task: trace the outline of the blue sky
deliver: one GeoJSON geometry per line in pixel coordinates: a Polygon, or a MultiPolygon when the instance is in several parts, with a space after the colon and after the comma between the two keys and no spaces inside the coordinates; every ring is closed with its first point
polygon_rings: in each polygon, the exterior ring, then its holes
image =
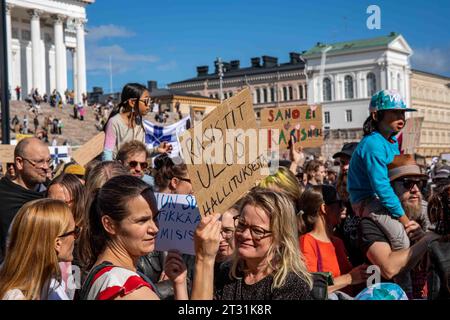
{"type": "Polygon", "coordinates": [[[311,1],[289,0],[97,0],[94,4],[87,7],[88,22],[87,27],[86,50],[88,74],[88,92],[95,86],[100,86],[109,93],[109,56],[112,61],[114,91],[120,91],[124,84],[131,81],[146,84],[147,80],[157,80],[160,87],[172,82],[196,76],[196,66],[209,65],[210,71],[214,70],[213,61],[220,56],[224,60],[241,60],[241,66],[249,66],[250,58],[264,55],[277,56],[280,62],[287,62],[291,51],[299,52],[309,49],[318,41],[328,43],[387,35],[392,31],[401,32],[415,52],[412,58],[413,67],[423,70],[450,76],[450,0],[411,1],[403,0],[377,1],[350,0],[346,1],[327,0],[311,1]],[[369,30],[365,24],[369,15],[365,11],[370,4],[377,4],[381,10],[381,30],[369,30]]]}

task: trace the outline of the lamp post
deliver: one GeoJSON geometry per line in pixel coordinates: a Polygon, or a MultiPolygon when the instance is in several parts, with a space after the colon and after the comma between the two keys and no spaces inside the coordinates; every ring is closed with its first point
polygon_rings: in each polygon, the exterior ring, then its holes
{"type": "Polygon", "coordinates": [[[221,57],[217,58],[217,62],[219,79],[219,84],[220,98],[220,102],[224,101],[223,100],[223,77],[224,73],[223,64],[221,58],[219,58],[221,57]]]}
{"type": "Polygon", "coordinates": [[[6,18],[6,0],[0,0],[0,57],[0,65],[2,66],[0,72],[0,94],[1,112],[2,126],[1,130],[2,134],[2,144],[9,144],[10,142],[9,110],[9,94],[8,71],[8,63],[7,52],[12,49],[7,46],[6,18]]]}

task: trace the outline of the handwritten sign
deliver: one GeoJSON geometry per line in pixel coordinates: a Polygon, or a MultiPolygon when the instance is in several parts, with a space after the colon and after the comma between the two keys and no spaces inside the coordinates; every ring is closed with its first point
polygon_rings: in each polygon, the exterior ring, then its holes
{"type": "Polygon", "coordinates": [[[195,229],[200,220],[200,216],[195,197],[191,195],[156,193],[155,194],[159,211],[158,217],[159,229],[156,240],[156,250],[161,251],[167,251],[171,249],[176,249],[183,253],[195,255],[194,244],[193,240],[195,229]]]}
{"type": "Polygon", "coordinates": [[[0,144],[0,163],[5,163],[3,164],[10,163],[14,163],[14,152],[15,146],[13,145],[4,145],[0,144]]]}
{"type": "Polygon", "coordinates": [[[261,110],[261,128],[272,129],[279,129],[278,134],[271,130],[268,130],[268,137],[267,135],[269,149],[278,144],[280,150],[287,149],[291,136],[296,146],[300,146],[307,148],[320,147],[323,143],[322,120],[322,110],[321,106],[305,106],[299,106],[275,108],[267,108],[261,110]]]}
{"type": "Polygon", "coordinates": [[[236,95],[226,100],[192,128],[184,132],[180,137],[180,142],[183,156],[198,204],[201,215],[208,215],[215,212],[221,213],[227,210],[262,178],[260,169],[268,166],[267,150],[261,145],[251,98],[250,90],[246,88],[236,95]]]}
{"type": "Polygon", "coordinates": [[[79,164],[84,166],[100,154],[103,150],[104,143],[105,137],[105,132],[100,132],[95,136],[74,152],[73,151],[72,158],[79,164]]]}

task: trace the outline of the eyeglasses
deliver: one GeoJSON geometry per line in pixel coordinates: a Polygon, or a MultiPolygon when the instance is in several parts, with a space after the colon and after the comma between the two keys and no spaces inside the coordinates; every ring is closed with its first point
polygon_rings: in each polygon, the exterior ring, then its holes
{"type": "Polygon", "coordinates": [[[50,167],[54,159],[50,158],[46,160],[42,160],[36,161],[22,157],[21,157],[22,159],[27,161],[34,167],[39,169],[43,169],[46,164],[49,168],[50,167]]]}
{"type": "Polygon", "coordinates": [[[417,179],[404,178],[399,180],[399,182],[401,182],[404,188],[410,191],[413,189],[414,185],[417,185],[418,189],[421,190],[424,188],[426,182],[425,180],[417,179]]]}
{"type": "Polygon", "coordinates": [[[174,178],[176,178],[182,181],[184,181],[190,183],[191,183],[191,179],[187,178],[177,177],[179,176],[174,176],[174,178]]]}
{"type": "Polygon", "coordinates": [[[75,240],[76,239],[79,237],[81,230],[82,229],[78,226],[76,226],[74,230],[67,232],[57,237],[61,238],[66,237],[72,235],[73,235],[75,240]]]}
{"type": "Polygon", "coordinates": [[[221,230],[221,234],[224,239],[229,239],[233,236],[234,230],[230,228],[224,228],[221,230]]]}
{"type": "Polygon", "coordinates": [[[148,164],[147,162],[130,161],[129,163],[128,161],[128,166],[132,168],[134,168],[138,166],[138,163],[143,171],[144,170],[147,169],[149,165],[148,164]]]}
{"type": "Polygon", "coordinates": [[[253,239],[258,241],[270,235],[273,232],[269,231],[257,226],[247,225],[243,219],[239,216],[235,216],[237,217],[234,217],[235,232],[238,233],[242,234],[246,229],[249,229],[252,237],[253,239]]]}
{"type": "Polygon", "coordinates": [[[142,102],[143,102],[145,106],[149,106],[153,101],[154,100],[150,97],[146,97],[148,98],[140,99],[138,100],[142,102]]]}

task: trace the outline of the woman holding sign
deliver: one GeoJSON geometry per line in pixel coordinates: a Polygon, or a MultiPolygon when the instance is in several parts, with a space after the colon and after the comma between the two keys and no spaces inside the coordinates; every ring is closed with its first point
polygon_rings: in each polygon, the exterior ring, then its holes
{"type": "Polygon", "coordinates": [[[285,195],[266,189],[257,188],[250,191],[242,200],[239,215],[235,217],[235,242],[236,248],[233,255],[232,262],[228,268],[222,268],[216,276],[215,289],[213,283],[213,267],[219,244],[221,225],[219,221],[219,215],[209,216],[202,219],[196,231],[195,238],[195,244],[197,257],[196,261],[194,282],[192,294],[192,299],[207,299],[232,300],[269,300],[284,299],[307,300],[311,299],[312,279],[307,270],[298,246],[298,236],[295,212],[289,198],[285,195]]]}
{"type": "MultiPolygon", "coordinates": [[[[105,125],[104,129],[106,137],[105,136],[104,148],[102,156],[102,160],[112,160],[116,158],[118,151],[124,143],[135,140],[145,143],[145,131],[142,124],[143,118],[150,110],[152,99],[146,87],[137,83],[129,83],[124,86],[121,95],[121,101],[112,111],[105,125]]],[[[171,152],[172,146],[166,142],[162,142],[157,148],[148,148],[148,151],[151,156],[160,153],[166,153],[171,152]]]]}
{"type": "MultiPolygon", "coordinates": [[[[159,294],[155,286],[150,279],[137,271],[137,264],[140,258],[154,250],[158,227],[156,218],[158,213],[156,200],[151,188],[139,178],[131,176],[119,176],[111,179],[98,191],[91,206],[89,218],[90,222],[89,239],[93,259],[87,262],[92,268],[82,288],[80,295],[81,299],[94,300],[159,300],[159,294]]],[[[165,273],[173,283],[175,299],[187,299],[186,269],[180,255],[175,252],[170,252],[165,263],[165,273]]]]}

